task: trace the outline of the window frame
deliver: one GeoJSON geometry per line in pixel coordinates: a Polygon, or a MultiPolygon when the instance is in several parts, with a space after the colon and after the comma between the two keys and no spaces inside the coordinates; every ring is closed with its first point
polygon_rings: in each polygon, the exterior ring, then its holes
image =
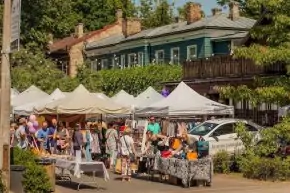
{"type": "Polygon", "coordinates": [[[191,46],[187,46],[187,60],[192,60],[197,58],[197,45],[189,45],[191,46]],[[190,50],[191,48],[195,48],[195,57],[191,58],[190,54],[190,50]]]}
{"type": "Polygon", "coordinates": [[[106,57],[105,59],[101,59],[101,65],[102,69],[108,69],[108,60],[106,57]],[[107,65],[106,67],[104,64],[105,62],[107,65]]]}
{"type": "Polygon", "coordinates": [[[180,64],[180,47],[174,47],[173,49],[172,47],[170,52],[171,52],[170,56],[171,54],[171,63],[174,64],[180,64]],[[175,58],[174,57],[174,50],[178,50],[178,53],[177,60],[179,62],[175,63],[174,62],[175,58]]]}
{"type": "Polygon", "coordinates": [[[165,63],[165,55],[164,54],[165,54],[164,50],[156,50],[155,53],[156,63],[159,64],[165,63]],[[158,56],[159,53],[163,53],[163,56],[162,60],[161,61],[163,62],[160,62],[160,60],[158,56]]]}
{"type": "Polygon", "coordinates": [[[144,52],[138,52],[137,60],[138,62],[137,61],[138,65],[139,65],[143,66],[144,64],[144,52]],[[141,64],[140,62],[141,60],[141,64]]]}
{"type": "Polygon", "coordinates": [[[136,54],[135,53],[131,53],[129,54],[128,55],[128,66],[129,68],[133,66],[134,66],[135,62],[134,60],[135,60],[136,54]],[[133,55],[134,59],[133,62],[132,62],[130,57],[132,57],[133,55]]]}
{"type": "Polygon", "coordinates": [[[126,59],[126,55],[124,54],[122,54],[120,58],[121,61],[120,62],[121,67],[119,68],[124,69],[125,67],[126,59]]]}

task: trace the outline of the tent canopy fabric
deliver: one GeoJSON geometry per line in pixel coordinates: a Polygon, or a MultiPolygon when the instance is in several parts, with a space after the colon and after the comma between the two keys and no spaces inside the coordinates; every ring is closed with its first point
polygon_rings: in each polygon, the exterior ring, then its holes
{"type": "Polygon", "coordinates": [[[67,97],[63,99],[58,100],[48,104],[42,107],[38,107],[34,108],[34,112],[38,114],[109,114],[107,113],[113,114],[117,114],[128,113],[129,109],[120,105],[111,102],[104,99],[98,98],[92,95],[83,85],[79,85],[71,94],[67,95],[67,97]]]}
{"type": "Polygon", "coordinates": [[[140,108],[141,107],[145,107],[150,106],[150,105],[155,103],[165,98],[152,87],[150,86],[144,91],[138,95],[135,99],[135,106],[140,108]]]}
{"type": "Polygon", "coordinates": [[[29,103],[45,98],[49,96],[48,94],[36,87],[36,86],[33,85],[15,97],[13,98],[12,105],[13,107],[17,107],[17,106],[29,103]]]}
{"type": "Polygon", "coordinates": [[[33,113],[33,109],[36,107],[47,104],[52,102],[66,97],[66,95],[62,93],[62,91],[57,88],[52,94],[46,97],[36,101],[22,105],[18,106],[14,108],[14,112],[15,114],[24,115],[28,115],[32,113],[33,113]]]}
{"type": "Polygon", "coordinates": [[[134,96],[127,93],[126,91],[122,90],[120,91],[115,95],[111,98],[115,103],[123,105],[132,107],[132,105],[133,107],[135,102],[135,98],[134,96]]]}
{"type": "Polygon", "coordinates": [[[225,105],[211,100],[199,94],[192,89],[183,82],[181,82],[169,96],[145,108],[141,108],[136,110],[136,114],[165,114],[173,116],[198,115],[232,115],[234,112],[234,107],[225,105]]]}

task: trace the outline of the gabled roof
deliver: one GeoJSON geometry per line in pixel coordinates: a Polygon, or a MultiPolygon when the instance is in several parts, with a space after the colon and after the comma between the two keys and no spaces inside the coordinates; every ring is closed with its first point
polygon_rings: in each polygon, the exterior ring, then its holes
{"type": "Polygon", "coordinates": [[[218,14],[220,15],[211,16],[207,17],[188,25],[186,21],[178,23],[175,23],[151,29],[144,30],[134,35],[125,38],[122,34],[116,35],[112,39],[112,37],[107,38],[87,44],[85,48],[90,49],[111,45],[123,42],[128,41],[145,38],[152,38],[167,35],[179,33],[192,30],[196,30],[206,28],[229,29],[235,29],[243,31],[248,31],[255,24],[256,20],[244,17],[240,17],[234,21],[230,19],[227,14],[218,14]]]}
{"type": "Polygon", "coordinates": [[[120,24],[118,24],[117,22],[111,25],[108,25],[101,29],[89,32],[85,34],[82,37],[78,38],[74,37],[76,36],[72,36],[66,37],[60,40],[58,40],[48,47],[50,53],[55,52],[61,50],[66,50],[66,49],[79,43],[87,40],[93,37],[94,36],[99,34],[113,27],[120,24]]]}

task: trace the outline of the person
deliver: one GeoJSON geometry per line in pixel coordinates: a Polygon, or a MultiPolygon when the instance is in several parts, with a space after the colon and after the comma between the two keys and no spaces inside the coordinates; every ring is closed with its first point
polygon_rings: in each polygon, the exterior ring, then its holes
{"type": "Polygon", "coordinates": [[[81,151],[81,150],[83,146],[84,141],[83,139],[83,135],[80,131],[80,124],[77,124],[74,130],[72,135],[73,151],[74,156],[76,156],[77,151],[81,151]]]}
{"type": "Polygon", "coordinates": [[[91,124],[90,127],[90,131],[93,141],[92,139],[91,146],[91,151],[93,160],[95,159],[97,155],[101,154],[100,145],[98,133],[95,131],[98,129],[95,129],[95,125],[91,124]]]}
{"type": "Polygon", "coordinates": [[[20,118],[19,121],[19,126],[15,133],[15,137],[16,137],[18,143],[17,146],[22,149],[27,149],[28,147],[28,142],[26,130],[27,122],[28,121],[24,118],[20,118]]]}
{"type": "Polygon", "coordinates": [[[54,134],[57,129],[57,121],[54,117],[51,122],[51,126],[49,127],[48,136],[48,141],[50,149],[51,152],[54,153],[55,153],[56,142],[54,138],[54,134]]]}
{"type": "Polygon", "coordinates": [[[82,131],[84,144],[84,148],[85,152],[84,152],[86,160],[87,161],[92,161],[91,148],[91,143],[93,140],[89,129],[90,125],[86,124],[86,126],[82,127],[82,131]]]}
{"type": "Polygon", "coordinates": [[[42,127],[37,133],[37,140],[40,142],[41,150],[44,150],[50,154],[51,154],[50,148],[49,145],[49,130],[47,121],[44,121],[42,125],[42,127]]]}
{"type": "Polygon", "coordinates": [[[65,153],[69,145],[68,141],[69,137],[69,133],[68,131],[60,121],[57,126],[54,133],[53,138],[56,144],[56,148],[55,150],[60,154],[65,153]]]}
{"type": "Polygon", "coordinates": [[[162,135],[161,134],[161,129],[159,123],[156,122],[154,117],[150,117],[149,122],[147,127],[147,131],[150,131],[152,133],[152,137],[157,138],[164,139],[168,138],[166,136],[162,135]]]}
{"type": "Polygon", "coordinates": [[[17,145],[17,140],[15,138],[15,133],[17,129],[17,127],[18,127],[16,123],[11,123],[10,128],[10,146],[13,147],[16,145],[17,145]]]}
{"type": "Polygon", "coordinates": [[[127,179],[129,182],[131,179],[131,163],[132,155],[136,155],[133,138],[129,135],[131,135],[131,128],[129,127],[127,127],[123,133],[123,135],[120,139],[120,145],[121,163],[122,161],[121,165],[122,181],[124,181],[127,179]]]}
{"type": "Polygon", "coordinates": [[[116,125],[112,124],[114,123],[109,123],[108,125],[108,129],[105,136],[107,140],[106,141],[106,154],[110,155],[109,156],[110,167],[114,167],[117,156],[117,150],[118,134],[116,129],[116,125]]]}

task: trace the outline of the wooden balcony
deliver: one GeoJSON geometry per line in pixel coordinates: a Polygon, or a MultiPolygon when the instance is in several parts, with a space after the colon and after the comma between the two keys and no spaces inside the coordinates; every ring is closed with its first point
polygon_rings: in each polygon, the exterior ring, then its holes
{"type": "Polygon", "coordinates": [[[183,80],[206,79],[226,78],[241,77],[266,76],[281,75],[285,75],[287,71],[285,65],[281,63],[273,64],[274,65],[261,66],[255,65],[254,62],[248,59],[235,59],[231,56],[214,56],[216,57],[211,57],[207,59],[199,59],[192,61],[183,63],[183,80]]]}

